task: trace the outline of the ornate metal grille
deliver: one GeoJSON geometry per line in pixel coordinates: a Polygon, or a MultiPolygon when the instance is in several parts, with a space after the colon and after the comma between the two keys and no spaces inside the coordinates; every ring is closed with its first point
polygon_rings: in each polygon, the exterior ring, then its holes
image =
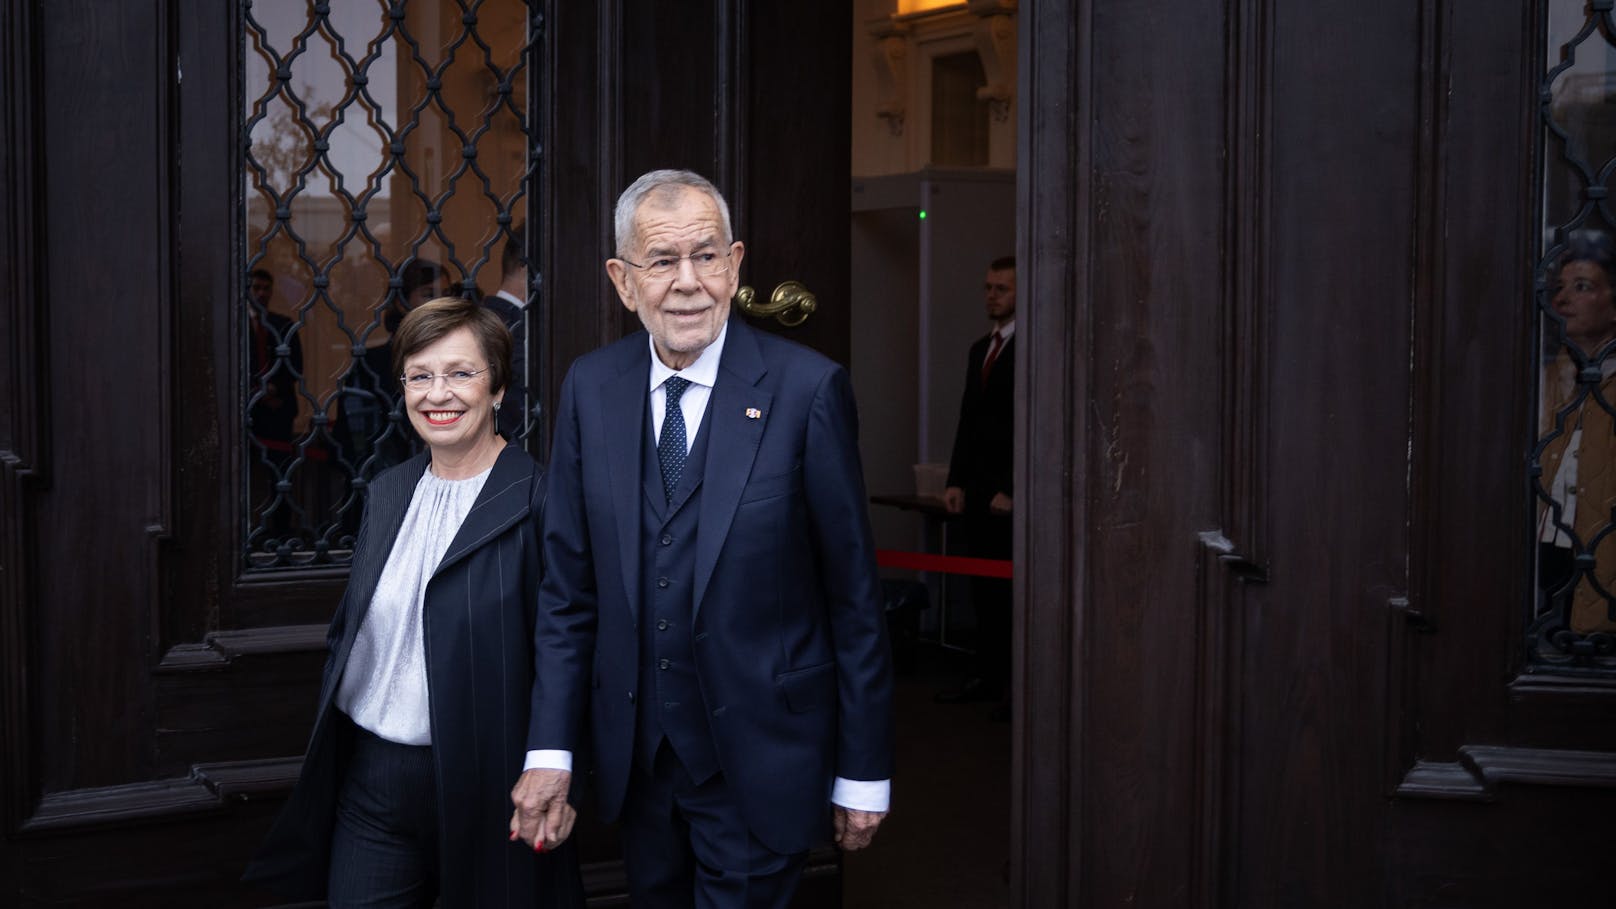
{"type": "Polygon", "coordinates": [[[1537,584],[1528,629],[1528,660],[1535,665],[1577,672],[1616,670],[1616,296],[1616,212],[1608,195],[1616,169],[1616,22],[1612,18],[1612,0],[1551,0],[1548,6],[1549,67],[1540,85],[1543,169],[1540,254],[1535,271],[1537,426],[1528,462],[1529,485],[1535,502],[1534,540],[1537,584]]]}
{"type": "Polygon", "coordinates": [[[509,437],[525,439],[536,426],[532,396],[526,394],[528,318],[539,281],[525,265],[530,182],[540,155],[528,107],[542,18],[525,0],[346,0],[336,3],[295,0],[243,0],[244,297],[244,387],[245,565],[251,571],[346,562],[350,557],[366,484],[377,472],[408,457],[420,445],[402,411],[387,338],[405,311],[425,300],[453,294],[481,300],[504,317],[516,338],[515,381],[507,391],[500,429],[509,437]]]}

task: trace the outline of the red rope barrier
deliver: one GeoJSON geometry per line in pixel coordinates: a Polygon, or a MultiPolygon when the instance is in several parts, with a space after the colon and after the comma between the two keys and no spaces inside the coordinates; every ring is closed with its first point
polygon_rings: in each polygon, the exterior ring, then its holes
{"type": "Polygon", "coordinates": [[[876,554],[878,566],[885,568],[905,569],[963,575],[1009,579],[1013,576],[1011,561],[957,556],[945,556],[885,549],[877,549],[876,554]]]}

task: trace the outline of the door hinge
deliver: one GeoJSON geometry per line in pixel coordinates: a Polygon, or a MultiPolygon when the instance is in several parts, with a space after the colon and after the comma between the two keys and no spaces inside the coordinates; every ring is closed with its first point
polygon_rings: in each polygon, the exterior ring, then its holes
{"type": "Polygon", "coordinates": [[[1214,554],[1218,561],[1222,564],[1240,580],[1251,583],[1266,583],[1268,579],[1268,570],[1266,566],[1245,555],[1238,552],[1234,543],[1217,530],[1199,532],[1198,537],[1203,546],[1214,554]]]}
{"type": "Polygon", "coordinates": [[[1410,628],[1416,632],[1428,634],[1437,632],[1436,626],[1421,610],[1414,608],[1407,597],[1393,597],[1388,600],[1388,605],[1393,611],[1401,614],[1410,628]]]}

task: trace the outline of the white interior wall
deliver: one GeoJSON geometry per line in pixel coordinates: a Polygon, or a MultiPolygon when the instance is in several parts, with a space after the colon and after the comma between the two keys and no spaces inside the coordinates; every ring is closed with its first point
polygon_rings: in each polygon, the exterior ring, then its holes
{"type": "MultiPolygon", "coordinates": [[[[860,415],[860,446],[867,488],[871,494],[907,494],[913,491],[912,466],[918,459],[918,375],[919,349],[914,341],[919,299],[917,207],[860,211],[853,213],[851,263],[853,277],[851,375],[860,415]]],[[[907,550],[919,546],[914,518],[890,507],[873,507],[870,514],[878,547],[907,550]]]]}

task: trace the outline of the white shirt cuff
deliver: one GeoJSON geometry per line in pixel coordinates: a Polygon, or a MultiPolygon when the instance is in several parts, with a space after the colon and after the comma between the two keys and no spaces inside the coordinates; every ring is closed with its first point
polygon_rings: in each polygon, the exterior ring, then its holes
{"type": "Polygon", "coordinates": [[[830,801],[834,804],[849,809],[873,812],[884,812],[889,811],[891,787],[891,780],[869,781],[860,781],[835,777],[830,801]]]}
{"type": "Polygon", "coordinates": [[[572,769],[573,757],[572,752],[565,750],[542,749],[527,751],[523,770],[541,769],[562,770],[570,773],[572,769]]]}

